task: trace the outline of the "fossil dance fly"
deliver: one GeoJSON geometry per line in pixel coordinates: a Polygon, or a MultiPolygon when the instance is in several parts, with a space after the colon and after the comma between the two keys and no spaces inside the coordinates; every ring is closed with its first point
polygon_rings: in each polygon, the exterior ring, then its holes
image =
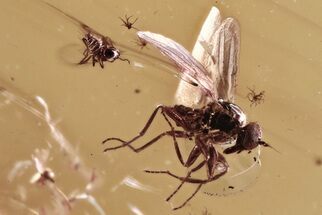
{"type": "Polygon", "coordinates": [[[197,184],[196,190],[180,205],[174,208],[174,210],[181,208],[187,204],[196,194],[200,190],[202,186],[216,180],[226,174],[229,169],[229,165],[225,158],[224,154],[238,153],[251,150],[260,145],[267,146],[269,145],[262,140],[262,132],[258,123],[254,122],[247,123],[245,114],[239,106],[233,103],[235,87],[236,76],[238,69],[239,39],[239,27],[237,21],[231,18],[228,18],[216,25],[214,34],[212,47],[213,53],[206,51],[208,55],[213,67],[217,68],[216,73],[211,72],[202,64],[196,59],[184,47],[173,40],[159,34],[141,31],[137,33],[138,37],[143,41],[157,48],[160,52],[171,60],[177,67],[178,73],[187,80],[197,84],[193,86],[201,92],[201,98],[198,103],[199,107],[190,107],[182,104],[173,106],[159,105],[153,112],[143,128],[138,135],[127,141],[116,137],[111,137],[104,140],[103,143],[114,141],[120,142],[120,145],[107,147],[104,151],[108,151],[126,147],[137,153],[147,148],[155,143],[161,138],[165,136],[172,137],[176,154],[181,164],[185,167],[190,168],[187,174],[183,176],[176,175],[168,170],[146,170],[147,173],[162,174],[168,175],[180,181],[179,185],[169,196],[166,200],[169,201],[180,189],[184,183],[188,183],[197,184]],[[131,144],[146,134],[159,110],[169,126],[169,130],[163,132],[158,135],[143,145],[136,148],[131,144]],[[177,139],[191,139],[195,143],[187,159],[184,161],[177,139]],[[207,176],[204,178],[194,177],[193,173],[204,168],[207,176]],[[221,146],[226,145],[231,142],[235,142],[234,146],[229,146],[221,152],[221,146]]]}
{"type": "Polygon", "coordinates": [[[43,2],[52,8],[56,10],[72,20],[76,23],[82,28],[85,33],[82,40],[85,45],[85,49],[83,53],[83,59],[78,64],[84,64],[91,60],[94,67],[97,62],[104,69],[104,62],[113,62],[118,59],[130,63],[129,59],[120,58],[120,50],[116,48],[113,44],[113,42],[110,38],[99,33],[81,21],[74,17],[68,14],[56,7],[46,2],[43,2]]]}

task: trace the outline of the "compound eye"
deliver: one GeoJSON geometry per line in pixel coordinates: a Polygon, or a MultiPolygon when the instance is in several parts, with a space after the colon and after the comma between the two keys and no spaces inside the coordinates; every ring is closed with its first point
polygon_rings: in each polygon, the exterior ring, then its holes
{"type": "Polygon", "coordinates": [[[104,56],[108,59],[115,58],[116,54],[117,54],[115,50],[111,48],[109,48],[104,51],[104,56]]]}

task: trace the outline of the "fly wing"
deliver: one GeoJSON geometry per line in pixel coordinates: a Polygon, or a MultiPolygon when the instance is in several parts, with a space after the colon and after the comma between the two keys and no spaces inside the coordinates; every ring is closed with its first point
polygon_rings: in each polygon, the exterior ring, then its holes
{"type": "Polygon", "coordinates": [[[162,54],[166,56],[178,67],[178,71],[181,76],[185,76],[189,80],[197,84],[200,89],[204,95],[212,99],[213,100],[217,100],[217,95],[215,90],[214,92],[214,82],[210,77],[208,72],[201,63],[196,60],[183,46],[172,40],[162,35],[150,32],[144,31],[139,31],[137,34],[140,39],[152,45],[158,49],[162,54]]]}
{"type": "Polygon", "coordinates": [[[240,42],[239,25],[235,19],[231,18],[226,18],[222,23],[215,33],[213,39],[210,43],[202,43],[209,55],[207,62],[211,65],[206,64],[207,69],[211,72],[211,77],[215,84],[215,87],[218,94],[218,98],[225,100],[225,101],[234,102],[234,97],[236,85],[236,76],[238,72],[240,42]]]}
{"type": "MultiPolygon", "coordinates": [[[[192,54],[206,69],[214,84],[214,90],[217,97],[226,101],[233,102],[236,84],[236,76],[238,72],[238,62],[240,41],[239,28],[237,21],[232,18],[228,18],[221,22],[220,11],[214,6],[210,11],[208,16],[205,21],[200,32],[193,50],[192,54]]],[[[207,101],[203,98],[204,96],[201,91],[190,86],[185,81],[180,81],[175,97],[177,103],[183,104],[187,106],[192,106],[203,105],[207,101]]]]}
{"type": "MultiPolygon", "coordinates": [[[[104,36],[95,30],[90,27],[80,20],[71,15],[70,15],[53,5],[47,2],[43,1],[42,2],[50,7],[55,10],[67,17],[71,20],[76,24],[80,26],[85,33],[90,33],[95,34],[100,37],[103,38],[107,36],[104,36]]],[[[109,39],[108,36],[107,38],[109,39]]]]}
{"type": "MultiPolygon", "coordinates": [[[[215,34],[219,28],[221,23],[221,18],[219,10],[215,7],[212,7],[205,21],[204,22],[194,47],[192,51],[192,56],[196,59],[207,69],[207,73],[210,78],[213,74],[217,74],[219,70],[215,66],[214,60],[211,54],[213,46],[209,46],[206,44],[210,44],[214,41],[215,34]]],[[[175,100],[177,104],[181,104],[189,107],[198,106],[204,106],[207,101],[204,95],[200,89],[192,86],[188,83],[183,80],[182,79],[179,83],[175,96],[175,100]]],[[[217,88],[214,81],[214,87],[213,89],[218,96],[217,88]]]]}

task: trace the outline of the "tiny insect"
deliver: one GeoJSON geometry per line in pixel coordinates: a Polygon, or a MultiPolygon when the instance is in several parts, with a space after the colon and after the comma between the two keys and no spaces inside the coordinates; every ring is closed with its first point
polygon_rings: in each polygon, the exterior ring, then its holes
{"type": "Polygon", "coordinates": [[[191,167],[185,176],[179,176],[167,170],[144,170],[148,173],[159,174],[166,174],[180,181],[179,185],[166,199],[168,202],[180,189],[184,183],[190,183],[198,185],[193,193],[180,205],[172,209],[175,210],[184,207],[198,192],[202,186],[218,179],[227,173],[229,166],[223,154],[238,153],[251,150],[260,145],[269,146],[266,142],[262,141],[262,133],[261,128],[257,122],[246,122],[246,115],[239,106],[233,103],[236,74],[238,70],[237,60],[239,51],[239,29],[238,24],[233,18],[227,18],[218,27],[214,35],[216,50],[210,57],[216,59],[217,66],[219,69],[215,77],[211,77],[206,68],[197,60],[182,46],[176,42],[159,34],[139,31],[137,34],[140,39],[157,48],[161,53],[169,58],[178,68],[178,72],[187,79],[196,84],[194,87],[198,88],[202,93],[202,100],[206,102],[202,107],[196,108],[190,107],[183,105],[176,105],[172,106],[160,105],[155,109],[138,135],[127,141],[114,137],[107,138],[102,143],[104,144],[111,141],[119,141],[121,144],[117,146],[104,148],[104,152],[127,147],[133,151],[138,153],[152,145],[166,135],[172,138],[176,154],[181,164],[187,168],[191,167]],[[143,145],[137,148],[131,145],[134,142],[144,136],[154,120],[159,111],[168,124],[170,129],[161,133],[143,145]],[[179,138],[194,140],[194,145],[187,159],[184,160],[177,141],[179,138]],[[207,178],[196,178],[191,175],[202,168],[206,169],[207,178]],[[228,147],[221,154],[218,149],[221,146],[232,142],[235,141],[235,145],[228,147]],[[177,128],[173,125],[172,121],[176,124],[177,128]]]}
{"type": "Polygon", "coordinates": [[[251,104],[250,106],[254,105],[257,106],[257,105],[262,103],[263,102],[264,102],[265,91],[262,91],[259,93],[258,94],[256,93],[254,88],[252,89],[248,88],[249,92],[250,91],[247,95],[248,100],[252,103],[251,104]]]}
{"type": "Polygon", "coordinates": [[[147,42],[143,40],[142,41],[139,37],[138,39],[133,42],[142,49],[147,46],[147,42]]]}
{"type": "Polygon", "coordinates": [[[108,36],[104,36],[93,29],[81,21],[72,16],[68,14],[56,7],[46,2],[43,2],[47,5],[61,13],[75,22],[84,30],[85,34],[82,39],[85,46],[85,49],[83,53],[83,59],[78,64],[84,64],[91,60],[94,67],[96,63],[99,63],[100,67],[104,69],[104,62],[113,62],[118,59],[123,61],[127,61],[130,64],[129,60],[120,57],[120,50],[115,47],[112,40],[108,36]]]}
{"type": "Polygon", "coordinates": [[[134,25],[138,19],[137,17],[132,23],[130,20],[133,16],[126,17],[128,16],[126,15],[125,14],[125,19],[124,19],[120,17],[119,18],[122,22],[123,24],[120,26],[125,26],[126,28],[130,30],[130,29],[134,28],[133,29],[139,30],[138,28],[134,27],[134,25]]]}

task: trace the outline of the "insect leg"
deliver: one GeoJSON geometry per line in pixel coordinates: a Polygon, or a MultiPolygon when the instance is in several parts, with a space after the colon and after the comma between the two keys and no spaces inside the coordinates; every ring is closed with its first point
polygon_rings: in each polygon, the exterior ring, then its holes
{"type": "Polygon", "coordinates": [[[129,141],[126,142],[118,138],[108,138],[101,142],[103,143],[103,144],[109,141],[113,140],[117,140],[123,143],[122,144],[122,145],[117,148],[119,148],[127,146],[141,137],[145,135],[146,132],[151,125],[155,117],[159,110],[159,109],[163,110],[165,106],[161,105],[159,105],[153,112],[147,122],[144,127],[139,133],[138,135],[133,138],[129,141]]]}
{"type": "Polygon", "coordinates": [[[77,64],[84,64],[88,62],[88,60],[90,60],[92,56],[87,54],[88,55],[84,56],[84,58],[77,64]]]}
{"type": "MultiPolygon", "coordinates": [[[[182,153],[181,155],[180,149],[178,145],[178,143],[176,139],[175,135],[171,136],[173,137],[173,140],[176,153],[179,160],[182,165],[185,166],[185,164],[183,160],[182,153]]],[[[161,112],[165,119],[169,125],[172,131],[174,131],[174,128],[170,121],[167,117],[163,110],[161,111],[163,112],[161,112]]]]}
{"type": "Polygon", "coordinates": [[[99,62],[99,60],[98,60],[96,55],[94,53],[92,56],[92,62],[93,68],[95,66],[96,62],[99,62]]]}
{"type": "Polygon", "coordinates": [[[113,147],[112,147],[104,149],[104,152],[117,149],[122,147],[127,146],[132,150],[137,153],[141,152],[141,151],[150,146],[154,143],[156,142],[164,136],[168,135],[171,136],[175,135],[176,137],[181,138],[187,138],[188,136],[185,132],[181,131],[167,131],[165,132],[164,132],[155,137],[151,140],[142,146],[138,148],[136,148],[132,146],[127,144],[128,142],[123,140],[119,138],[109,138],[108,141],[113,140],[115,140],[123,143],[124,144],[119,146],[113,147]]]}
{"type": "MultiPolygon", "coordinates": [[[[196,171],[203,167],[206,163],[206,160],[200,162],[197,166],[190,170],[185,177],[180,177],[173,174],[169,171],[155,171],[145,170],[145,172],[150,173],[156,173],[167,174],[180,180],[181,180],[181,182],[179,186],[174,191],[166,200],[167,201],[169,201],[179,190],[183,185],[186,182],[191,182],[190,179],[191,174],[196,171]]],[[[208,180],[197,179],[197,181],[191,183],[197,183],[199,184],[195,191],[179,206],[172,209],[175,210],[176,210],[181,208],[185,206],[198,192],[202,186],[202,185],[211,181],[211,178],[206,179],[208,180]]]]}
{"type": "Polygon", "coordinates": [[[84,56],[87,56],[89,52],[90,48],[89,50],[88,41],[84,38],[82,38],[83,43],[85,44],[86,48],[83,53],[84,56]]]}
{"type": "Polygon", "coordinates": [[[157,174],[166,174],[181,181],[184,180],[185,180],[185,183],[199,184],[201,183],[205,184],[212,181],[216,180],[225,174],[228,170],[228,168],[222,172],[218,173],[218,174],[206,179],[192,178],[190,177],[188,178],[176,175],[171,172],[167,170],[145,170],[144,172],[148,173],[157,174]]]}
{"type": "Polygon", "coordinates": [[[199,191],[203,184],[201,183],[200,183],[194,192],[194,193],[191,194],[189,198],[186,199],[185,202],[183,202],[180,206],[173,208],[173,210],[177,210],[183,207],[196,195],[199,191]]]}
{"type": "Polygon", "coordinates": [[[203,161],[200,163],[194,168],[189,171],[184,179],[185,180],[182,180],[180,184],[176,189],[176,190],[173,191],[166,200],[167,201],[169,201],[179,190],[183,185],[187,179],[191,176],[192,173],[198,170],[203,167],[206,163],[205,159],[204,161],[203,161]]]}
{"type": "Polygon", "coordinates": [[[102,69],[104,68],[104,66],[103,62],[101,58],[98,58],[98,61],[102,69]]]}

